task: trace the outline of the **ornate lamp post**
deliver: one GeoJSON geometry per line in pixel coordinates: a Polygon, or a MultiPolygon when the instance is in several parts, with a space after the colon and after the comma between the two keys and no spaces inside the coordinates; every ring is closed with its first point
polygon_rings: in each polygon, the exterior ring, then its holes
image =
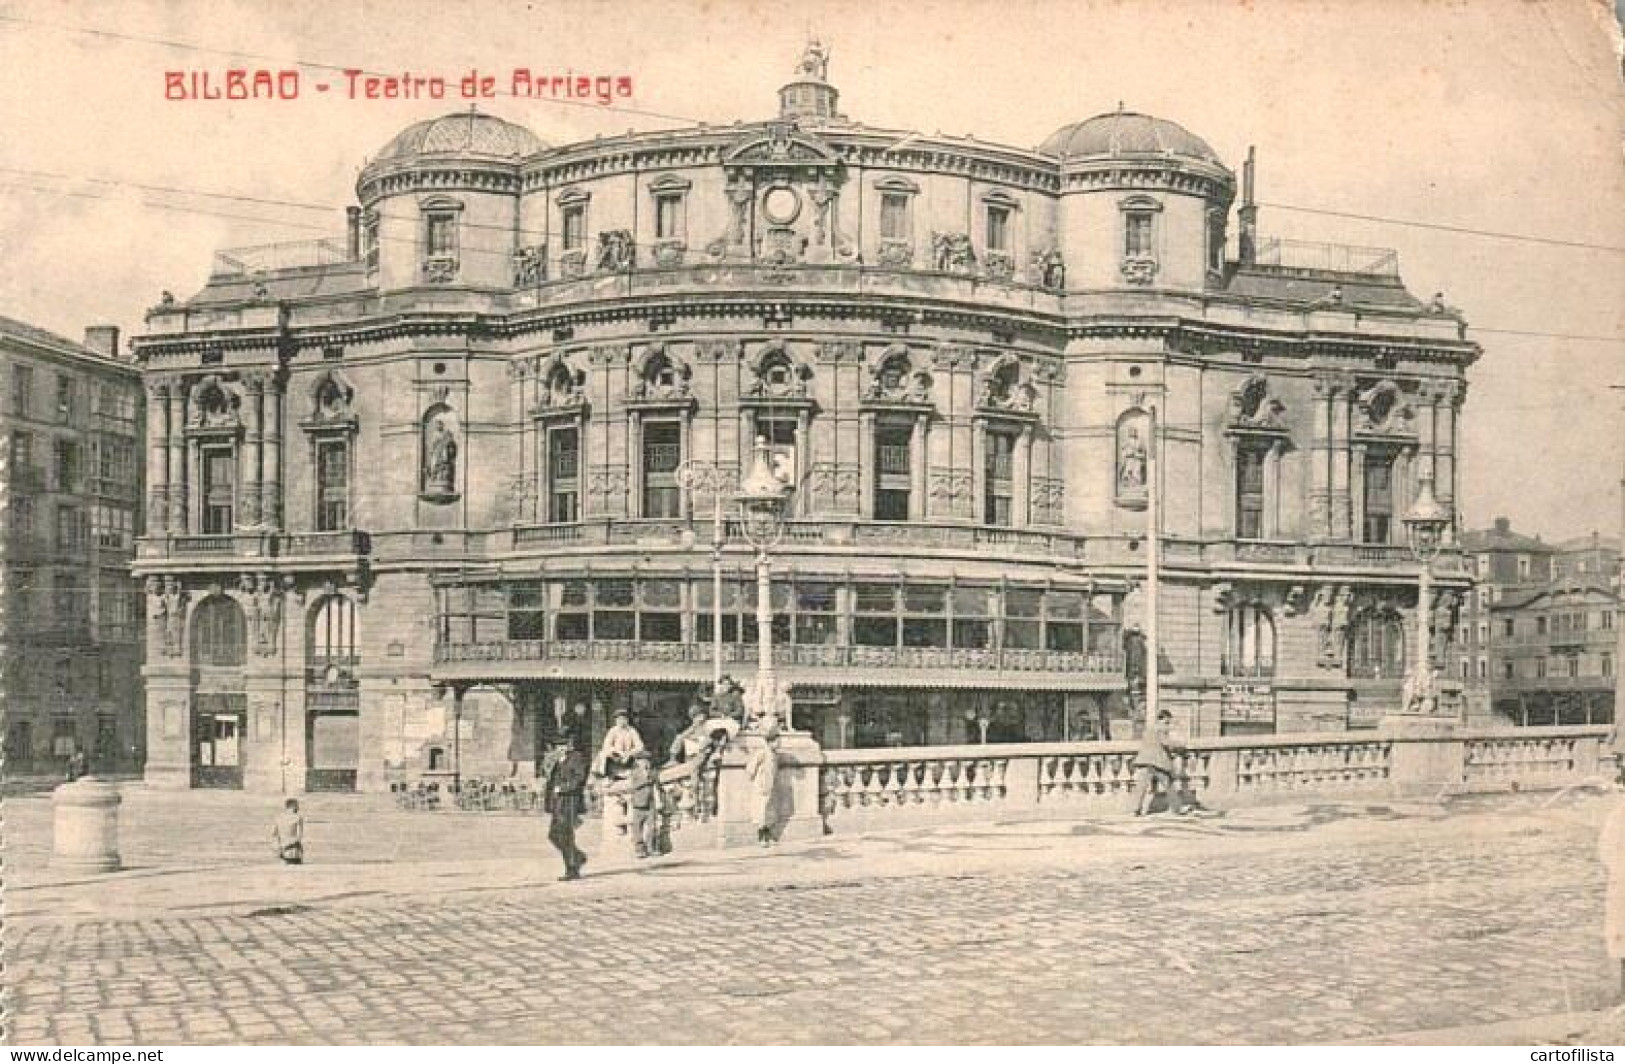
{"type": "MultiPolygon", "coordinates": [[[[767,439],[759,435],[755,442],[751,468],[741,483],[737,501],[740,507],[745,538],[756,550],[758,653],[758,666],[755,693],[757,714],[764,715],[773,711],[777,702],[777,685],[774,673],[772,639],[771,562],[769,551],[782,539],[789,486],[774,473],[767,439]]],[[[787,708],[783,724],[788,731],[792,726],[787,708]]]]}
{"type": "Polygon", "coordinates": [[[711,492],[714,502],[712,544],[713,610],[712,615],[713,636],[712,661],[713,665],[712,686],[714,695],[720,685],[723,673],[723,637],[722,552],[725,540],[724,519],[724,479],[720,470],[711,464],[696,460],[689,460],[680,464],[674,474],[677,484],[692,495],[697,489],[711,492]]]}
{"type": "Polygon", "coordinates": [[[1430,658],[1431,630],[1431,564],[1441,549],[1444,533],[1450,523],[1450,516],[1435,498],[1431,474],[1420,479],[1416,499],[1411,510],[1403,519],[1411,551],[1420,563],[1416,629],[1416,651],[1407,682],[1404,713],[1430,713],[1437,701],[1430,658]]]}

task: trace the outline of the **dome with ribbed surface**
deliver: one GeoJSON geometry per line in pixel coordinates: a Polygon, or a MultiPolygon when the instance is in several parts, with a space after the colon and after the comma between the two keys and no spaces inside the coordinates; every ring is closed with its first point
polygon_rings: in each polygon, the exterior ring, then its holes
{"type": "Polygon", "coordinates": [[[1064,126],[1047,138],[1038,148],[1039,152],[1064,158],[1131,156],[1179,156],[1222,166],[1222,162],[1212,148],[1199,137],[1173,122],[1142,114],[1120,110],[1064,126]]]}
{"type": "Polygon", "coordinates": [[[414,124],[395,136],[374,158],[374,163],[402,160],[425,155],[457,154],[516,159],[545,150],[549,146],[526,128],[489,115],[466,110],[414,124]]]}

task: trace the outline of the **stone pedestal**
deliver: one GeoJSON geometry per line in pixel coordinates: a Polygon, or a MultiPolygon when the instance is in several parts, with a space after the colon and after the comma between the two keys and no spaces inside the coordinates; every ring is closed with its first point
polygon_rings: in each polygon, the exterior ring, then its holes
{"type": "MultiPolygon", "coordinates": [[[[824,834],[824,823],[820,806],[820,778],[823,761],[822,749],[809,732],[783,732],[778,741],[779,769],[775,794],[776,813],[775,838],[781,841],[797,841],[821,838],[824,834]]],[[[744,770],[749,758],[765,742],[759,735],[744,732],[731,744],[725,754],[721,768],[718,799],[722,846],[756,845],[757,836],[754,812],[756,805],[754,789],[744,770]]]]}
{"type": "Polygon", "coordinates": [[[1421,714],[1391,714],[1383,718],[1379,733],[1392,741],[1389,778],[1391,792],[1397,797],[1414,798],[1433,797],[1461,790],[1463,785],[1463,743],[1457,736],[1457,722],[1454,718],[1421,714]]]}
{"type": "Polygon", "coordinates": [[[54,826],[51,866],[58,870],[78,872],[110,872],[120,869],[118,821],[121,796],[114,784],[90,776],[75,782],[62,785],[53,792],[54,826]]]}

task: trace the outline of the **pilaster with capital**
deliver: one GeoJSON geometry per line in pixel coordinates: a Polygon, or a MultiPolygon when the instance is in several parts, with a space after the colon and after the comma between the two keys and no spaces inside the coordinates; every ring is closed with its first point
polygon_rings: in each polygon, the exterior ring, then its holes
{"type": "Polygon", "coordinates": [[[239,527],[252,528],[261,523],[261,457],[263,430],[263,404],[266,381],[262,374],[244,375],[243,382],[247,411],[246,432],[238,458],[239,503],[236,509],[236,522],[239,527]]]}
{"type": "Polygon", "coordinates": [[[148,409],[150,413],[147,428],[149,445],[147,519],[149,535],[160,536],[167,534],[169,513],[168,509],[169,445],[169,384],[159,383],[148,387],[148,409]]]}
{"type": "Polygon", "coordinates": [[[282,499],[283,433],[282,428],[283,410],[282,377],[273,374],[267,377],[264,389],[262,436],[261,520],[271,530],[280,530],[282,525],[282,499]]]}
{"type": "Polygon", "coordinates": [[[168,517],[166,531],[172,535],[183,534],[188,530],[189,498],[187,464],[187,446],[184,431],[187,415],[187,390],[185,384],[176,381],[168,391],[166,422],[169,436],[168,455],[168,517]]]}

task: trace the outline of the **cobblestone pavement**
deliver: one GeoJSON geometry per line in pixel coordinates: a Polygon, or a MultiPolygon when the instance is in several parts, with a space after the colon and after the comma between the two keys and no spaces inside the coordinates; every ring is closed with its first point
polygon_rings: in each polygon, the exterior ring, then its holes
{"type": "Polygon", "coordinates": [[[127,920],[29,920],[6,929],[13,1041],[24,1044],[734,1042],[1315,1042],[1366,1039],[1600,1009],[1610,1001],[1610,967],[1601,947],[1602,875],[1595,856],[1596,800],[1550,810],[1526,797],[1514,816],[1463,807],[1414,817],[1379,808],[1311,809],[1292,817],[1212,824],[1115,822],[1001,827],[899,836],[873,844],[917,873],[885,876],[854,856],[871,843],[816,844],[799,859],[835,872],[752,882],[727,877],[590,876],[582,891],[558,884],[357,904],[292,904],[221,914],[195,912],[127,920]],[[1049,861],[967,872],[952,856],[967,849],[1051,854],[1049,861]],[[1358,834],[1335,834],[1336,819],[1358,821],[1358,834]],[[616,892],[617,878],[658,888],[616,892]],[[1110,844],[1132,832],[1138,849],[1110,844]]]}

